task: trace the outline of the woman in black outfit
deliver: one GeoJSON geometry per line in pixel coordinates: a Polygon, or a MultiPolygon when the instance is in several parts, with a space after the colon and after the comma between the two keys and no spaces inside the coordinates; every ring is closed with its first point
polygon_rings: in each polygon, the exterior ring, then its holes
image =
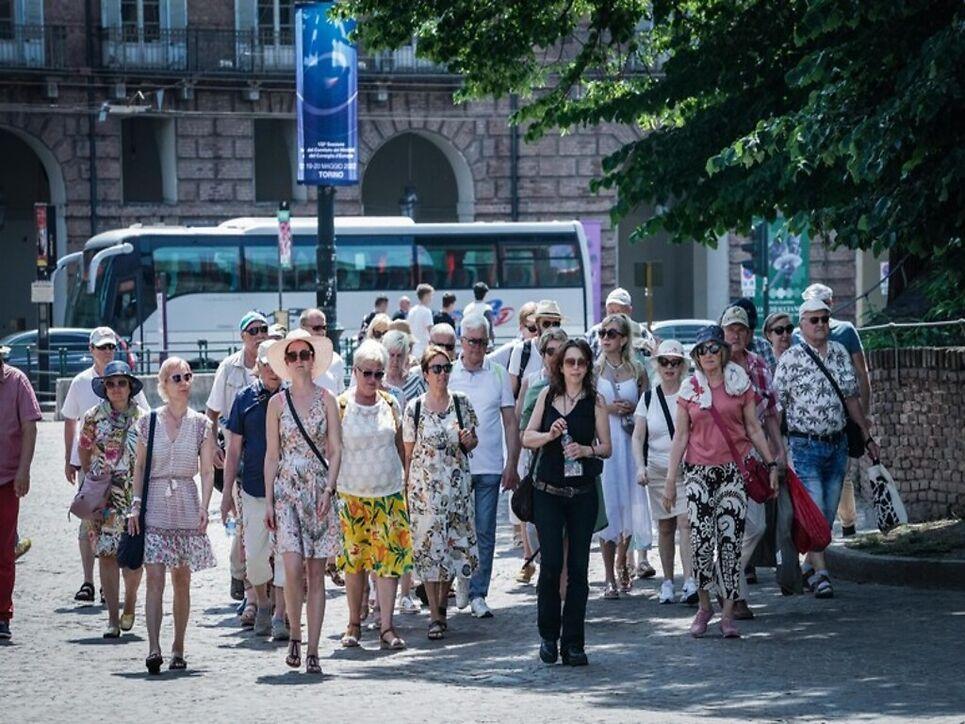
{"type": "Polygon", "coordinates": [[[584,648],[584,625],[588,588],[588,569],[590,545],[598,513],[596,479],[602,471],[602,460],[611,454],[608,416],[602,398],[596,393],[592,372],[592,351],[584,339],[569,339],[560,349],[551,364],[549,385],[540,393],[523,437],[523,446],[541,451],[534,483],[534,519],[541,546],[541,561],[538,585],[538,627],[541,638],[540,657],[545,663],[555,663],[562,649],[563,664],[575,666],[588,664],[584,648]],[[561,617],[560,578],[565,560],[568,580],[565,601],[561,617]]]}

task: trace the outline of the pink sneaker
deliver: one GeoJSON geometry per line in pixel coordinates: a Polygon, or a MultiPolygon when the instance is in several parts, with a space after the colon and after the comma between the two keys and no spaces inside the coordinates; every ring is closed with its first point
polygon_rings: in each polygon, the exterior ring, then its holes
{"type": "Polygon", "coordinates": [[[741,636],[740,632],[736,625],[734,618],[721,617],[719,625],[721,632],[724,638],[740,638],[741,636]]]}
{"type": "Polygon", "coordinates": [[[690,633],[693,637],[698,638],[703,637],[707,630],[709,623],[713,616],[713,610],[706,610],[699,608],[690,628],[690,633]]]}

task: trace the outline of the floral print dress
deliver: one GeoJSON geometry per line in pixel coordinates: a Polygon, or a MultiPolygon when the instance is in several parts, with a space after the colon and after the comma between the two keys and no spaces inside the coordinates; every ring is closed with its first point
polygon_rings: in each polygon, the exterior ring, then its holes
{"type": "MultiPolygon", "coordinates": [[[[435,582],[452,580],[457,574],[468,578],[479,564],[474,521],[474,503],[468,457],[460,450],[458,442],[458,425],[453,393],[446,411],[439,413],[428,410],[425,394],[410,402],[406,409],[403,422],[403,441],[414,444],[408,480],[408,501],[415,571],[423,581],[435,582]],[[415,406],[421,400],[420,420],[416,431],[415,406]]],[[[471,429],[479,425],[476,414],[467,396],[458,394],[464,428],[471,429]]]]}
{"type": "Polygon", "coordinates": [[[95,557],[116,557],[118,546],[132,502],[133,476],[138,436],[136,422],[144,412],[132,401],[127,410],[117,412],[107,400],[88,410],[84,417],[79,440],[79,448],[91,452],[90,473],[93,477],[111,476],[111,486],[108,504],[96,519],[89,521],[88,530],[95,557]]]}
{"type": "MultiPolygon", "coordinates": [[[[282,405],[280,417],[280,457],[273,490],[276,521],[276,553],[296,553],[306,558],[327,558],[335,556],[342,550],[334,503],[323,518],[318,512],[327,480],[327,471],[303,438],[286,399],[282,405]]],[[[301,418],[302,424],[319,450],[324,454],[326,448],[327,420],[324,400],[327,393],[320,391],[312,403],[308,415],[301,418]]]]}

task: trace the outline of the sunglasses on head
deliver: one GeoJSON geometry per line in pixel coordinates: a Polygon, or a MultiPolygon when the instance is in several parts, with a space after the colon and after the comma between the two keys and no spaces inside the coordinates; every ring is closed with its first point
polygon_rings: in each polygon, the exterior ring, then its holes
{"type": "Polygon", "coordinates": [[[108,379],[104,381],[104,384],[107,389],[122,388],[127,388],[130,384],[128,379],[124,378],[115,379],[108,379]]]}
{"type": "Polygon", "coordinates": [[[384,370],[364,370],[360,368],[356,368],[357,370],[364,378],[369,379],[374,377],[377,381],[383,379],[384,375],[384,370]]]}
{"type": "Polygon", "coordinates": [[[434,374],[438,375],[443,373],[450,374],[454,366],[450,363],[445,364],[433,364],[428,366],[427,369],[434,374]]]}
{"type": "Polygon", "coordinates": [[[616,339],[623,336],[620,332],[615,329],[611,328],[609,329],[602,329],[598,330],[598,334],[601,339],[616,339]]]}
{"type": "Polygon", "coordinates": [[[170,375],[170,380],[179,385],[182,381],[186,382],[190,382],[193,377],[193,373],[189,372],[187,373],[177,373],[170,375]]]}
{"type": "Polygon", "coordinates": [[[117,345],[113,343],[108,343],[95,346],[95,349],[100,350],[114,351],[116,349],[117,345]]]}
{"type": "Polygon", "coordinates": [[[314,355],[314,351],[310,349],[304,349],[297,351],[286,351],[285,356],[286,363],[294,363],[297,361],[309,361],[313,359],[314,355]]]}
{"type": "Polygon", "coordinates": [[[550,328],[557,327],[561,327],[561,320],[556,320],[545,319],[540,321],[540,327],[545,330],[550,328]]]}
{"type": "Polygon", "coordinates": [[[488,342],[488,338],[478,338],[462,337],[462,341],[467,344],[474,347],[485,346],[488,342]]]}
{"type": "Polygon", "coordinates": [[[683,362],[683,360],[678,358],[674,358],[658,357],[657,361],[660,366],[669,367],[675,367],[680,366],[683,362]]]}
{"type": "Polygon", "coordinates": [[[573,368],[585,368],[588,366],[586,358],[580,357],[576,358],[572,357],[568,357],[563,360],[566,367],[573,368]]]}
{"type": "Polygon", "coordinates": [[[808,318],[808,320],[812,325],[816,325],[820,324],[825,325],[829,324],[830,316],[826,315],[820,316],[813,316],[808,318]]]}
{"type": "Polygon", "coordinates": [[[259,325],[257,326],[250,326],[245,330],[247,334],[251,336],[266,335],[268,334],[269,328],[267,325],[259,325]]]}
{"type": "Polygon", "coordinates": [[[327,324],[320,324],[318,325],[312,325],[308,328],[317,334],[327,331],[327,324]]]}
{"type": "Polygon", "coordinates": [[[715,342],[712,342],[700,345],[699,345],[696,350],[697,355],[716,354],[720,351],[721,345],[715,342]]]}

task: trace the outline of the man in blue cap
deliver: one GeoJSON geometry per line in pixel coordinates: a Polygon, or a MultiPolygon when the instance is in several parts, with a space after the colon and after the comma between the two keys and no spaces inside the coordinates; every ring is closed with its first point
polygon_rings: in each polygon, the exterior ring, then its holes
{"type": "MultiPolygon", "coordinates": [[[[218,439],[219,426],[223,428],[226,446],[230,441],[230,431],[224,427],[232,405],[238,393],[256,381],[257,350],[260,343],[268,338],[269,326],[267,318],[258,311],[251,310],[242,317],[239,323],[242,349],[222,360],[216,372],[210,393],[206,403],[207,413],[212,422],[212,432],[214,439],[218,439]]],[[[230,557],[231,585],[231,597],[240,601],[244,596],[245,571],[242,552],[241,534],[234,536],[230,557]]],[[[216,469],[224,469],[225,450],[216,446],[215,465],[216,469]]],[[[240,513],[240,499],[236,499],[235,504],[240,513]]],[[[250,617],[253,625],[254,611],[250,617]]],[[[238,490],[233,486],[228,486],[233,490],[238,490]]]]}

